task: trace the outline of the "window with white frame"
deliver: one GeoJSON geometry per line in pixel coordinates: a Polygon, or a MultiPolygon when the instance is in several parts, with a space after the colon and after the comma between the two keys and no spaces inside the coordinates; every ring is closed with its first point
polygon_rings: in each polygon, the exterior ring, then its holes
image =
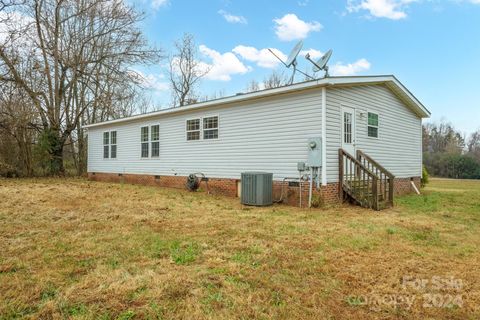
{"type": "Polygon", "coordinates": [[[159,157],[159,146],[159,125],[154,125],[150,127],[151,131],[151,157],[159,157]]]}
{"type": "Polygon", "coordinates": [[[158,158],[160,153],[159,154],[160,148],[160,138],[159,125],[153,125],[151,126],[147,126],[141,127],[141,158],[147,158],[151,157],[154,158],[158,158]]]}
{"type": "Polygon", "coordinates": [[[110,158],[115,159],[117,156],[117,132],[115,131],[108,131],[103,133],[103,158],[106,159],[110,158]]]}
{"type": "Polygon", "coordinates": [[[108,159],[109,157],[109,140],[110,142],[109,134],[111,133],[107,132],[104,132],[103,135],[103,158],[108,159]]]}
{"type": "Polygon", "coordinates": [[[368,137],[378,138],[378,133],[379,127],[378,129],[379,123],[379,119],[378,114],[374,113],[368,112],[368,137]]]}
{"type": "Polygon", "coordinates": [[[141,157],[144,158],[148,158],[149,154],[149,127],[147,126],[145,126],[141,128],[141,157]]]}
{"type": "Polygon", "coordinates": [[[188,141],[193,140],[200,140],[200,119],[188,119],[186,123],[186,137],[188,141]]]}
{"type": "Polygon", "coordinates": [[[352,142],[352,126],[353,128],[352,121],[352,113],[346,112],[344,112],[344,143],[349,144],[353,143],[352,142]]]}
{"type": "Polygon", "coordinates": [[[211,117],[207,117],[203,118],[203,139],[217,139],[218,137],[218,116],[213,116],[211,117]]]}
{"type": "Polygon", "coordinates": [[[117,132],[115,131],[111,131],[110,134],[110,156],[113,160],[114,159],[117,157],[117,132]]]}

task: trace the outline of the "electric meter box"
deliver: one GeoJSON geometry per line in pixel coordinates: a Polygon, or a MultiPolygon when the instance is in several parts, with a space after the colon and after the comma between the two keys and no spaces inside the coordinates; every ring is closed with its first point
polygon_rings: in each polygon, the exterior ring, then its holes
{"type": "Polygon", "coordinates": [[[297,162],[297,170],[303,172],[301,171],[306,171],[307,169],[306,163],[304,162],[297,162]]]}
{"type": "Polygon", "coordinates": [[[308,151],[308,160],[307,162],[309,167],[321,167],[322,165],[322,138],[320,137],[316,137],[312,138],[309,138],[308,141],[307,145],[308,151]]]}

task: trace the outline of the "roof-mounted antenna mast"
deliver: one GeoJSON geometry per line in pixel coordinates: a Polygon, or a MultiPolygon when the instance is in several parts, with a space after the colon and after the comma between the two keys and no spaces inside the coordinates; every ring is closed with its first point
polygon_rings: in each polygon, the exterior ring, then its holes
{"type": "Polygon", "coordinates": [[[334,51],[330,49],[316,62],[311,59],[309,54],[308,54],[304,57],[313,64],[313,72],[315,73],[324,69],[325,73],[324,77],[329,77],[329,73],[328,72],[329,68],[327,64],[333,52],[334,51]]]}
{"type": "Polygon", "coordinates": [[[278,60],[283,63],[285,67],[290,68],[290,66],[293,66],[293,71],[289,81],[289,85],[293,83],[295,74],[297,70],[297,61],[296,59],[301,50],[303,46],[303,42],[304,41],[300,40],[291,51],[286,61],[284,61],[274,53],[274,51],[270,49],[268,49],[278,60]]]}

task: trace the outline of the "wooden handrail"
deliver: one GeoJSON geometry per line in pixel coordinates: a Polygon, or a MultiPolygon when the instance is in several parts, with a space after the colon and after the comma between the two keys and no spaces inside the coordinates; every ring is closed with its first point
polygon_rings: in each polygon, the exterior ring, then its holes
{"type": "Polygon", "coordinates": [[[393,179],[394,177],[394,175],[389,171],[372,158],[361,150],[357,150],[357,160],[358,158],[359,162],[362,157],[366,159],[367,161],[371,163],[386,175],[390,178],[393,179]]]}
{"type": "MultiPolygon", "coordinates": [[[[342,154],[344,155],[358,165],[363,167],[364,165],[358,160],[350,154],[344,150],[343,149],[339,149],[340,154],[342,154]]],[[[364,169],[368,174],[372,176],[377,176],[372,171],[365,167],[364,169]]]]}
{"type": "Polygon", "coordinates": [[[357,160],[361,162],[365,166],[370,170],[370,166],[379,179],[380,183],[380,192],[384,195],[384,200],[388,199],[388,203],[393,206],[394,198],[394,175],[375,160],[361,150],[357,150],[357,160]]]}
{"type": "Polygon", "coordinates": [[[363,206],[378,210],[379,208],[379,203],[378,184],[379,180],[378,176],[353,156],[341,148],[339,150],[339,196],[342,200],[344,190],[363,206]]]}
{"type": "Polygon", "coordinates": [[[353,199],[363,206],[377,210],[389,205],[393,205],[394,181],[394,175],[373,159],[362,151],[358,150],[355,157],[341,148],[339,150],[339,196],[342,200],[344,193],[348,194],[353,199]],[[380,207],[380,200],[382,204],[380,207]]]}

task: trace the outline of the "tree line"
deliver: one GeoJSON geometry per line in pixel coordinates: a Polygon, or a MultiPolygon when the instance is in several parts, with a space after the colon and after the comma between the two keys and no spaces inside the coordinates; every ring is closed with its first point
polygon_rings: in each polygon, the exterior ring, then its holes
{"type": "Polygon", "coordinates": [[[446,122],[442,122],[438,124],[430,123],[423,125],[423,160],[425,167],[430,175],[449,178],[470,179],[480,179],[480,129],[466,137],[462,133],[458,131],[450,124],[446,122]]]}

